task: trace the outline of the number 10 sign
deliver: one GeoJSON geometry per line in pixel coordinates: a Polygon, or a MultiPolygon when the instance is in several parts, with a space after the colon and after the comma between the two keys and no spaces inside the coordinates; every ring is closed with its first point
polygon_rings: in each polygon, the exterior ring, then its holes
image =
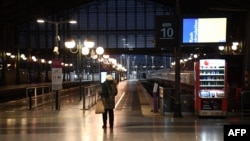
{"type": "Polygon", "coordinates": [[[175,18],[171,16],[157,16],[155,17],[155,21],[156,39],[156,47],[159,48],[163,48],[170,51],[177,45],[177,38],[178,34],[177,25],[176,21],[177,22],[176,18],[175,18]]]}

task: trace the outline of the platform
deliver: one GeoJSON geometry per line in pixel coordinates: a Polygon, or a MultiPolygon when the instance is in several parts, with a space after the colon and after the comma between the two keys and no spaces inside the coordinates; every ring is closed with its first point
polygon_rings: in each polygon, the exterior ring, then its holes
{"type": "Polygon", "coordinates": [[[173,118],[172,114],[164,116],[158,113],[151,112],[152,108],[152,100],[148,95],[146,91],[138,81],[134,80],[135,81],[123,81],[118,84],[118,94],[116,98],[116,102],[114,128],[102,129],[102,118],[100,114],[95,114],[94,110],[94,106],[87,110],[82,110],[82,101],[79,101],[79,97],[69,97],[61,102],[61,110],[53,110],[48,106],[43,106],[32,110],[28,110],[25,108],[16,108],[0,111],[0,140],[3,141],[223,141],[223,125],[235,123],[246,124],[250,123],[249,117],[230,116],[227,118],[207,118],[203,119],[193,116],[183,114],[183,117],[179,118],[173,118]]]}

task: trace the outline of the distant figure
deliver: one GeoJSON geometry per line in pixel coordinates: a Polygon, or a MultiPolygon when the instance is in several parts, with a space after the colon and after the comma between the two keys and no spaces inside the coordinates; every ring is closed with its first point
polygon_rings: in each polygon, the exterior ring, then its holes
{"type": "Polygon", "coordinates": [[[106,76],[106,80],[101,84],[101,88],[100,92],[99,92],[105,108],[105,112],[102,115],[103,122],[103,126],[101,127],[106,128],[107,126],[107,114],[109,117],[109,122],[110,128],[113,128],[114,120],[114,110],[113,110],[115,107],[115,97],[117,94],[117,88],[114,80],[112,76],[110,74],[106,76]]]}

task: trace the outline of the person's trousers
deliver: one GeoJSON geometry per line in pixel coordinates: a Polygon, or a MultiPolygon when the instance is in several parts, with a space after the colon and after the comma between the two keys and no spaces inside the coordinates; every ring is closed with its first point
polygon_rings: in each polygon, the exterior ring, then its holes
{"type": "Polygon", "coordinates": [[[114,113],[113,109],[105,109],[105,112],[101,115],[103,115],[103,126],[106,126],[107,124],[107,120],[109,117],[109,123],[111,127],[113,127],[114,119],[114,113]]]}

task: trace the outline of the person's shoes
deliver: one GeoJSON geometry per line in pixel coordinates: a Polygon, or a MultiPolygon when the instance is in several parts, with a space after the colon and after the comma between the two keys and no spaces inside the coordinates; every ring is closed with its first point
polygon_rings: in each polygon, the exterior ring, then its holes
{"type": "Polygon", "coordinates": [[[103,125],[102,127],[103,129],[107,128],[106,125],[103,125]]]}

